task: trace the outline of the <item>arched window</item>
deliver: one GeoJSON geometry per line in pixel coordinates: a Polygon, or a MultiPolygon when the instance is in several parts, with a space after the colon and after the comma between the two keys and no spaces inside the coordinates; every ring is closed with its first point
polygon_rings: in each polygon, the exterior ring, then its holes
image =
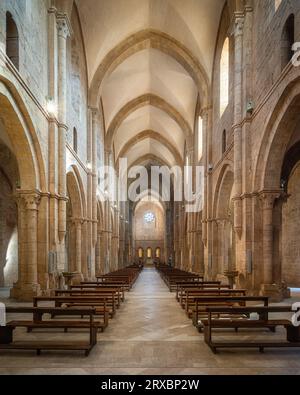
{"type": "Polygon", "coordinates": [[[227,141],[226,134],[226,130],[223,130],[222,137],[222,154],[224,154],[227,148],[227,143],[226,139],[227,141]]]}
{"type": "Polygon", "coordinates": [[[198,161],[200,161],[203,155],[203,120],[201,116],[199,116],[198,119],[198,161]]]}
{"type": "Polygon", "coordinates": [[[155,252],[155,256],[156,258],[160,258],[160,247],[157,247],[155,252]]]}
{"type": "Polygon", "coordinates": [[[77,131],[77,130],[74,126],[73,131],[73,148],[76,153],[77,153],[78,149],[77,131]]]}
{"type": "Polygon", "coordinates": [[[152,249],[153,248],[149,247],[147,249],[147,258],[150,258],[151,260],[152,256],[152,249]]]}
{"type": "Polygon", "coordinates": [[[294,43],[294,22],[294,16],[292,13],[288,18],[285,24],[282,32],[281,41],[281,66],[283,70],[295,53],[292,51],[292,47],[294,43]]]}
{"type": "Polygon", "coordinates": [[[19,69],[19,36],[17,27],[15,22],[12,16],[8,11],[6,14],[6,54],[8,58],[9,58],[16,68],[18,71],[19,69]]]}
{"type": "Polygon", "coordinates": [[[143,258],[144,252],[142,247],[141,246],[138,250],[138,256],[139,258],[143,258]]]}
{"type": "Polygon", "coordinates": [[[220,117],[222,116],[225,110],[228,105],[229,99],[229,41],[228,37],[227,37],[224,42],[221,55],[220,64],[220,117]]]}

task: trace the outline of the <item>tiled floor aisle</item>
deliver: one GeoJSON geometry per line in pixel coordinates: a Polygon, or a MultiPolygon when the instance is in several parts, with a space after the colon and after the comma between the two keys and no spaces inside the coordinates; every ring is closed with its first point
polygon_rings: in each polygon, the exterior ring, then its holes
{"type": "MultiPolygon", "coordinates": [[[[203,342],[202,337],[195,329],[175,300],[174,294],[169,292],[155,269],[147,268],[141,274],[131,292],[126,295],[126,301],[110,324],[106,331],[98,336],[98,343],[88,358],[77,353],[73,354],[63,353],[59,355],[55,353],[46,353],[38,357],[33,353],[0,353],[0,373],[33,373],[83,374],[87,373],[96,374],[250,374],[261,374],[300,373],[300,351],[270,350],[264,354],[260,354],[255,350],[225,351],[214,356],[203,342]]],[[[67,336],[83,336],[74,333],[67,336]]]]}

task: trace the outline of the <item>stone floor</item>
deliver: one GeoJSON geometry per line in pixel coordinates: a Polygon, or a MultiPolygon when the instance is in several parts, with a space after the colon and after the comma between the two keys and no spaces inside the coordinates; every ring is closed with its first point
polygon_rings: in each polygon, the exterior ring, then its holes
{"type": "MultiPolygon", "coordinates": [[[[204,343],[202,335],[198,333],[176,301],[174,294],[169,292],[158,274],[154,269],[146,268],[141,274],[131,292],[126,295],[126,300],[105,332],[98,335],[98,343],[88,358],[79,353],[71,353],[43,352],[40,357],[31,352],[0,352],[0,374],[157,374],[300,374],[300,350],[267,350],[264,355],[255,350],[225,350],[215,355],[210,350],[204,343]]],[[[23,329],[17,331],[17,337],[21,338],[25,336],[42,338],[59,337],[61,333],[50,333],[25,334],[23,329]]],[[[263,335],[259,332],[256,336],[284,336],[284,330],[274,334],[267,332],[263,335]]],[[[75,332],[62,335],[81,338],[84,334],[75,332]]]]}

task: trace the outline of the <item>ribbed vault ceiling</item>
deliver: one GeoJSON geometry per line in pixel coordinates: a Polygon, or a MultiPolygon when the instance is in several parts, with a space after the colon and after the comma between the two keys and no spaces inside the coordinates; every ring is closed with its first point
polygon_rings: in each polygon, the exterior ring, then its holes
{"type": "Polygon", "coordinates": [[[121,154],[127,156],[130,163],[138,163],[139,158],[162,158],[170,165],[177,164],[179,160],[183,160],[184,144],[189,130],[193,130],[196,107],[199,89],[191,72],[186,64],[177,60],[186,56],[201,69],[201,78],[209,84],[211,79],[214,50],[219,22],[225,0],[76,0],[80,17],[85,44],[90,86],[97,80],[99,84],[97,95],[102,99],[105,123],[109,143],[114,149],[116,158],[121,154]],[[130,52],[130,44],[134,39],[135,35],[148,29],[157,32],[155,45],[144,43],[130,52]],[[165,44],[159,44],[159,34],[165,34],[170,42],[175,41],[179,49],[177,58],[174,48],[169,51],[165,44]],[[139,106],[135,104],[143,95],[154,96],[162,105],[154,105],[149,101],[139,106]],[[114,67],[105,67],[108,57],[111,63],[115,62],[114,67]],[[128,110],[128,106],[135,102],[134,108],[128,110]],[[124,46],[121,56],[117,49],[124,46]],[[104,70],[100,82],[101,68],[104,70]],[[143,139],[135,137],[142,135],[143,139]]]}

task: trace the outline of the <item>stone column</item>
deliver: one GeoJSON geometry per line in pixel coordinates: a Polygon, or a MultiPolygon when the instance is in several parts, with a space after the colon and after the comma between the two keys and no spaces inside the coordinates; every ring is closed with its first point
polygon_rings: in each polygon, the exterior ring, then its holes
{"type": "Polygon", "coordinates": [[[242,229],[242,203],[241,199],[242,189],[242,129],[241,124],[243,111],[242,110],[242,86],[243,64],[243,38],[244,16],[240,13],[235,13],[234,30],[234,36],[235,40],[234,51],[235,64],[234,69],[234,124],[233,128],[234,134],[234,229],[238,236],[241,237],[242,229]]]}
{"type": "MultiPolygon", "coordinates": [[[[48,143],[48,186],[50,194],[49,201],[49,247],[51,251],[56,251],[58,238],[57,229],[58,197],[58,176],[56,167],[57,158],[58,154],[57,150],[59,133],[58,132],[58,122],[57,118],[58,114],[49,114],[48,143]]],[[[55,7],[51,7],[48,11],[48,94],[54,101],[54,103],[58,103],[58,36],[57,21],[56,17],[57,11],[55,7]]],[[[61,261],[62,256],[59,256],[58,263],[58,268],[63,270],[64,261],[61,261]]]]}
{"type": "Polygon", "coordinates": [[[67,83],[66,79],[67,75],[67,39],[70,33],[67,17],[61,14],[57,14],[58,44],[58,115],[59,127],[58,132],[59,136],[58,141],[58,170],[59,174],[58,187],[58,191],[60,196],[59,205],[59,212],[58,219],[59,217],[58,230],[60,242],[64,239],[66,232],[66,134],[67,130],[66,121],[67,87],[67,83]]]}
{"type": "Polygon", "coordinates": [[[95,275],[100,275],[102,272],[101,257],[102,239],[102,233],[103,232],[99,231],[97,233],[97,240],[95,254],[95,275]]]}
{"type": "Polygon", "coordinates": [[[82,251],[81,247],[82,237],[81,238],[82,232],[82,225],[83,221],[80,219],[74,219],[75,229],[75,250],[76,248],[75,257],[75,271],[80,274],[82,273],[82,251]]]}
{"type": "Polygon", "coordinates": [[[207,195],[206,197],[207,191],[207,170],[208,162],[207,164],[208,157],[207,153],[208,149],[207,145],[208,141],[208,124],[209,126],[208,120],[209,116],[208,114],[208,110],[204,110],[202,114],[203,124],[203,145],[204,147],[203,152],[204,156],[203,161],[203,165],[205,169],[203,183],[204,181],[203,196],[202,218],[202,240],[205,246],[207,242],[207,195]]]}
{"type": "Polygon", "coordinates": [[[275,296],[278,292],[278,287],[274,284],[273,271],[273,211],[274,203],[275,199],[279,197],[281,193],[267,192],[263,192],[261,195],[262,202],[263,242],[263,283],[261,289],[262,293],[268,296],[275,296]]]}
{"type": "Polygon", "coordinates": [[[40,196],[38,193],[30,192],[28,193],[20,192],[17,197],[18,203],[18,212],[20,216],[18,220],[19,238],[19,275],[17,284],[15,284],[14,288],[11,292],[11,296],[23,300],[32,300],[33,296],[38,294],[40,290],[40,286],[38,282],[38,250],[37,246],[38,236],[37,230],[38,222],[38,211],[40,200],[40,196]]]}
{"type": "Polygon", "coordinates": [[[93,229],[93,233],[92,242],[95,247],[97,240],[97,182],[97,164],[97,143],[98,121],[98,110],[94,109],[91,109],[92,123],[92,133],[91,137],[92,143],[92,211],[93,229]]]}

